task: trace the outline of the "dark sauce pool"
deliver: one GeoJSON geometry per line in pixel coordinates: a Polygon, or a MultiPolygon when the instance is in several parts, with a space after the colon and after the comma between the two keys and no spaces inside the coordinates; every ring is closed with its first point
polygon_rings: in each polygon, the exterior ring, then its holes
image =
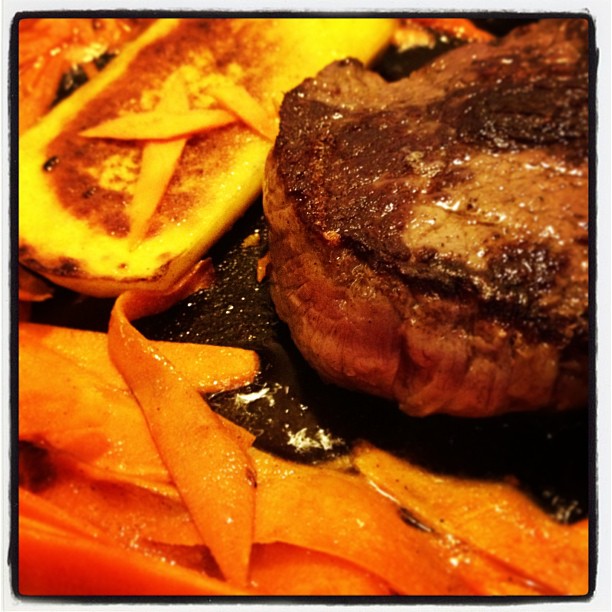
{"type": "MultiPolygon", "coordinates": [[[[207,398],[213,409],[257,435],[255,446],[293,461],[313,463],[347,454],[356,440],[365,440],[438,473],[492,480],[512,479],[547,512],[561,522],[573,522],[587,516],[589,497],[589,412],[585,410],[563,413],[516,414],[486,419],[463,419],[441,415],[417,419],[401,413],[394,404],[358,393],[349,392],[324,383],[298,353],[285,326],[277,319],[266,282],[256,281],[257,260],[266,253],[266,228],[260,200],[210,252],[217,274],[214,286],[186,299],[163,314],[139,320],[136,325],[150,339],[238,346],[256,350],[261,357],[262,371],[252,384],[232,392],[215,394],[207,398]]],[[[32,320],[106,331],[112,301],[82,297],[61,289],[52,302],[33,305],[32,320]]],[[[389,81],[402,77],[459,42],[444,39],[434,49],[421,49],[400,53],[391,49],[383,56],[377,68],[389,81]]],[[[496,34],[510,30],[517,21],[489,20],[496,34]]]]}

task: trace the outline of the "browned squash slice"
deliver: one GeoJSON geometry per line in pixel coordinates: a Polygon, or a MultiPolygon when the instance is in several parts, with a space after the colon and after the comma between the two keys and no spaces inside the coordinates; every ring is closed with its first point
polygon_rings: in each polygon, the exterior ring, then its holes
{"type": "MultiPolygon", "coordinates": [[[[165,289],[183,274],[246,209],[260,191],[265,159],[271,145],[271,125],[276,124],[278,107],[285,92],[335,59],[353,56],[368,62],[388,43],[396,23],[390,19],[160,19],[138,38],[124,47],[119,57],[21,137],[19,149],[19,256],[22,264],[61,285],[94,296],[114,296],[131,287],[165,289]],[[81,133],[111,120],[154,112],[171,117],[173,111],[160,101],[165,84],[178,73],[187,90],[189,112],[218,109],[235,115],[237,120],[223,125],[201,127],[189,134],[177,162],[166,147],[173,172],[166,188],[146,190],[155,195],[149,206],[137,206],[151,216],[135,224],[131,207],[142,168],[143,147],[159,140],[137,133],[132,140],[85,136],[81,133]],[[233,105],[223,98],[228,91],[241,92],[233,105]],[[134,239],[135,226],[145,229],[145,234],[134,239]]],[[[160,120],[159,141],[186,137],[162,130],[169,121],[160,120]]]]}

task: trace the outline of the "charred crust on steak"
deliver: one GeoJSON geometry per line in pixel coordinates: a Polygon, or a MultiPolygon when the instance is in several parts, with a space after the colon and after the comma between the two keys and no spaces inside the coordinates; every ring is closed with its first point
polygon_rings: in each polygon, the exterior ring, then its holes
{"type": "MultiPolygon", "coordinates": [[[[279,311],[297,337],[307,323],[292,324],[295,318],[323,316],[325,297],[308,295],[309,303],[302,304],[284,257],[301,257],[300,250],[306,248],[321,267],[310,279],[308,265],[299,271],[316,284],[323,275],[337,280],[326,288],[333,296],[345,289],[344,301],[352,300],[351,270],[366,266],[374,303],[385,301],[397,315],[397,333],[412,347],[425,321],[450,335],[470,337],[468,354],[452,367],[469,369],[478,355],[478,334],[489,335],[490,353],[502,348],[494,336],[504,335],[510,368],[516,366],[517,353],[533,352],[562,372],[566,358],[582,372],[581,390],[572,396],[571,403],[586,401],[586,363],[588,327],[588,25],[585,19],[547,20],[520,29],[492,44],[477,44],[455,49],[402,81],[388,83],[353,59],[338,61],[287,94],[282,106],[280,132],[267,165],[265,205],[271,229],[273,295],[279,311]],[[407,325],[417,309],[420,323],[407,325]],[[285,226],[303,235],[294,240],[285,226]]],[[[335,366],[324,363],[326,348],[309,347],[310,338],[296,338],[298,345],[327,378],[395,397],[399,391],[360,381],[360,374],[347,374],[345,350],[335,366]]],[[[536,393],[535,405],[556,405],[553,388],[536,393]]],[[[414,376],[413,372],[401,372],[407,355],[396,355],[394,376],[414,376]]],[[[486,401],[507,404],[498,388],[486,401]]],[[[543,365],[552,388],[556,383],[551,368],[543,365]]],[[[430,359],[444,361],[441,348],[430,359]]],[[[400,346],[397,351],[410,353],[413,349],[400,346]]],[[[338,339],[351,332],[348,324],[338,339]]],[[[455,350],[463,351],[457,338],[455,350]]]]}

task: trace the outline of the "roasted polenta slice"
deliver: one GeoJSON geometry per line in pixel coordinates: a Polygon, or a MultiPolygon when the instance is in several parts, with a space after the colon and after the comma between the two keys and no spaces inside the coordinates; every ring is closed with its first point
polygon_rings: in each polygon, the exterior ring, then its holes
{"type": "Polygon", "coordinates": [[[396,23],[390,19],[262,19],[160,19],[126,48],[101,74],[78,90],[21,137],[19,147],[19,259],[22,264],[65,287],[94,296],[113,296],[133,287],[163,289],[182,275],[247,208],[260,191],[265,159],[275,135],[278,108],[284,93],[332,61],[352,55],[367,63],[387,44],[396,23]]]}

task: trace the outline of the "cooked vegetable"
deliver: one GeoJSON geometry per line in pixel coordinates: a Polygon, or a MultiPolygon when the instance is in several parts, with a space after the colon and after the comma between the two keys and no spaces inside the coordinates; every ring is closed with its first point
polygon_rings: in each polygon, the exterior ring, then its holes
{"type": "Polygon", "coordinates": [[[19,358],[19,438],[60,449],[81,460],[100,468],[124,474],[149,478],[158,482],[168,482],[168,475],[152,441],[142,415],[125,385],[119,387],[104,380],[104,369],[97,373],[78,366],[74,361],[37,343],[21,344],[19,358]]]}
{"type": "Polygon", "coordinates": [[[388,595],[393,594],[388,586],[376,577],[341,559],[309,549],[305,549],[281,543],[264,545],[256,545],[253,550],[252,563],[252,583],[259,593],[271,595],[334,596],[374,595],[388,595]]]}
{"type": "Polygon", "coordinates": [[[384,579],[397,594],[467,594],[471,591],[427,533],[406,526],[401,519],[398,506],[379,494],[362,479],[349,474],[286,462],[268,455],[253,451],[258,479],[256,514],[256,542],[279,541],[338,556],[384,579]]]}
{"type": "MultiPolygon", "coordinates": [[[[20,262],[59,284],[92,295],[111,296],[133,287],[168,288],[233,224],[260,191],[265,158],[269,149],[276,110],[283,93],[333,60],[351,55],[370,61],[390,39],[395,21],[391,19],[182,19],[160,19],[138,38],[123,48],[121,55],[20,138],[20,262]],[[189,139],[158,205],[154,205],[167,178],[154,182],[153,193],[146,193],[136,186],[140,173],[149,168],[149,152],[143,157],[141,140],[118,141],[108,138],[83,138],[82,132],[112,119],[156,111],[165,81],[177,72],[186,81],[190,110],[209,112],[219,104],[230,107],[243,120],[189,139]],[[140,221],[135,229],[132,208],[136,189],[148,204],[135,203],[140,221]],[[141,233],[145,236],[136,249],[130,236],[141,233]]],[[[172,144],[172,152],[163,155],[170,170],[177,153],[172,144]]],[[[159,132],[150,136],[155,140],[162,137],[167,120],[159,122],[159,132]]]]}
{"type": "MultiPolygon", "coordinates": [[[[151,439],[141,413],[137,408],[128,387],[113,365],[108,355],[106,334],[34,324],[21,324],[19,330],[19,439],[40,441],[62,450],[94,466],[126,476],[148,477],[158,482],[167,482],[169,477],[151,439]],[[61,427],[53,427],[60,420],[61,427]]],[[[248,383],[258,371],[258,359],[254,352],[224,347],[156,342],[152,346],[171,360],[193,386],[204,393],[248,383]]]]}
{"type": "Polygon", "coordinates": [[[19,21],[19,134],[23,133],[49,111],[52,106],[76,90],[80,84],[94,78],[101,69],[118,54],[125,43],[139,35],[154,20],[139,18],[51,18],[27,18],[19,21]]]}
{"type": "MultiPolygon", "coordinates": [[[[33,323],[22,323],[19,327],[20,356],[25,359],[33,359],[30,371],[44,371],[42,364],[36,364],[37,359],[45,359],[46,354],[51,359],[58,357],[70,359],[74,363],[66,366],[83,368],[91,375],[97,375],[100,385],[116,387],[127,391],[127,386],[112,363],[108,354],[108,339],[105,333],[33,323]],[[57,354],[52,355],[49,350],[57,354]]],[[[151,343],[174,364],[179,371],[202,393],[212,393],[241,387],[253,381],[259,369],[259,358],[254,351],[237,348],[202,344],[156,341],[151,343]]],[[[36,385],[36,381],[24,380],[25,389],[31,383],[36,385]]]]}
{"type": "MultiPolygon", "coordinates": [[[[129,239],[132,249],[137,247],[144,238],[147,230],[150,225],[151,217],[157,208],[175,172],[187,141],[186,137],[177,137],[171,140],[162,142],[150,140],[144,143],[142,153],[141,166],[129,211],[130,223],[130,230],[129,239]]],[[[170,76],[165,82],[157,108],[174,121],[175,117],[174,112],[180,113],[186,111],[189,106],[188,94],[183,80],[178,72],[170,76]]]]}
{"type": "MultiPolygon", "coordinates": [[[[111,119],[83,131],[80,135],[87,138],[105,138],[121,140],[149,140],[155,143],[160,141],[175,140],[236,122],[236,116],[220,109],[206,109],[189,111],[188,109],[170,108],[162,112],[160,108],[164,99],[163,96],[155,110],[132,115],[123,115],[115,119],[111,119]]],[[[176,73],[168,79],[169,83],[164,88],[176,94],[177,92],[171,85],[182,80],[171,78],[181,73],[176,73]]]]}
{"type": "Polygon", "coordinates": [[[109,331],[109,349],[111,357],[139,402],[156,446],[193,519],[195,525],[213,554],[225,577],[233,583],[243,587],[247,584],[249,559],[253,540],[256,480],[252,464],[242,445],[197,392],[165,357],[130,324],[131,320],[162,310],[192,291],[192,274],[172,292],[152,298],[145,292],[127,292],[119,297],[111,315],[109,331]]]}
{"type": "Polygon", "coordinates": [[[276,118],[276,113],[269,112],[253,98],[245,88],[237,85],[228,78],[217,76],[207,81],[206,90],[208,94],[213,96],[218,103],[232,112],[257,132],[272,142],[275,138],[278,130],[276,118]]]}
{"type": "Polygon", "coordinates": [[[241,595],[247,592],[199,572],[175,565],[157,557],[144,555],[138,552],[117,547],[105,540],[76,534],[62,529],[50,528],[47,524],[22,516],[19,522],[19,591],[21,595],[138,595],[241,595]]]}
{"type": "MultiPolygon", "coordinates": [[[[155,585],[142,586],[142,581],[155,580],[160,556],[188,571],[178,583],[168,574],[167,592],[218,593],[227,586],[228,593],[321,594],[556,594],[579,591],[586,577],[586,525],[560,526],[544,516],[527,499],[503,484],[439,478],[369,446],[358,446],[352,460],[361,473],[346,471],[348,464],[309,466],[285,461],[251,447],[254,437],[243,429],[211,413],[191,383],[160,354],[165,343],[153,343],[141,337],[126,319],[158,311],[193,290],[192,282],[201,281],[196,270],[176,292],[166,295],[149,292],[128,293],[118,300],[108,341],[130,386],[141,402],[142,412],[107,363],[94,375],[95,360],[65,346],[84,333],[94,351],[105,335],[24,325],[22,359],[24,390],[21,398],[22,486],[29,490],[24,497],[22,541],[26,588],[48,593],[123,593],[124,583],[99,577],[99,571],[122,550],[132,549],[123,562],[143,593],[158,592],[155,585]],[[45,563],[64,553],[92,563],[91,570],[79,569],[80,588],[69,581],[52,584],[48,573],[56,566],[37,567],[34,560],[38,549],[45,563]],[[229,516],[254,528],[246,542],[224,531],[223,519],[229,516]],[[480,507],[491,508],[489,531],[470,509],[476,500],[480,507]],[[529,555],[540,542],[551,569],[529,555]],[[228,580],[219,584],[210,552],[219,563],[228,580]],[[46,383],[40,384],[37,398],[34,371],[46,370],[46,383]],[[227,474],[233,457],[239,468],[230,470],[230,480],[214,480],[227,474]],[[494,512],[493,501],[507,512],[507,518],[494,512]],[[70,544],[57,530],[75,535],[70,544]],[[192,569],[198,567],[204,582],[195,578],[192,569]],[[551,543],[544,531],[559,539],[551,543]]],[[[199,269],[207,280],[206,265],[199,269]]]]}
{"type": "Polygon", "coordinates": [[[443,476],[425,471],[369,445],[363,445],[356,449],[355,465],[380,488],[410,510],[420,521],[434,531],[457,538],[483,554],[494,559],[536,586],[544,593],[583,595],[588,592],[587,568],[589,563],[587,541],[581,528],[563,526],[552,520],[512,485],[501,482],[482,482],[443,476]]]}
{"type": "MultiPolygon", "coordinates": [[[[22,461],[24,495],[28,493],[30,498],[25,506],[30,517],[37,506],[46,509],[56,508],[56,514],[50,517],[50,522],[64,528],[68,528],[59,519],[60,514],[65,514],[68,519],[72,518],[75,528],[86,535],[95,536],[102,534],[119,546],[132,547],[151,552],[156,544],[203,547],[204,543],[175,487],[160,485],[141,478],[116,478],[110,471],[91,469],[87,463],[76,460],[68,454],[51,448],[46,449],[22,443],[20,450],[22,461]],[[50,472],[45,479],[40,473],[41,469],[50,472]],[[39,466],[32,464],[38,458],[39,466]]],[[[41,519],[45,520],[44,512],[40,511],[41,519]]]]}

